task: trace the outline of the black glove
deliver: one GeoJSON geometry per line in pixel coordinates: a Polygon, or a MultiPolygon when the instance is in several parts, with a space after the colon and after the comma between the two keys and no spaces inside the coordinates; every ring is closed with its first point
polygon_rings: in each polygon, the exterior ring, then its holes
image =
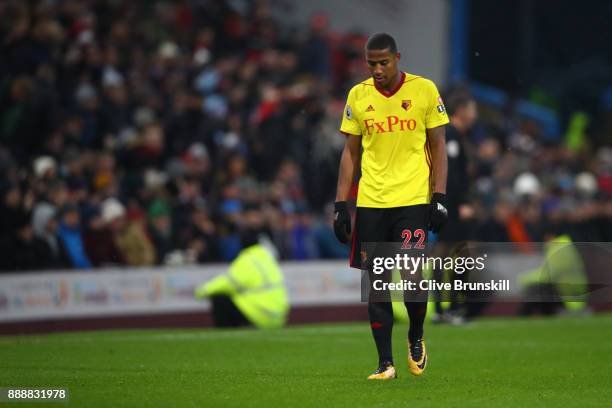
{"type": "Polygon", "coordinates": [[[335,202],[334,222],[333,225],[335,234],[339,242],[346,244],[349,240],[351,235],[351,219],[350,215],[346,201],[335,202]]]}
{"type": "Polygon", "coordinates": [[[445,194],[439,193],[434,193],[430,204],[429,211],[429,229],[435,233],[437,233],[443,228],[446,223],[448,219],[448,212],[446,206],[446,198],[445,194]]]}

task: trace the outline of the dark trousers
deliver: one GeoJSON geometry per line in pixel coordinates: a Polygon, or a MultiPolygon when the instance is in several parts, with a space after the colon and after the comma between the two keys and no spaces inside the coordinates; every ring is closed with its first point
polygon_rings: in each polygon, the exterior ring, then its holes
{"type": "Polygon", "coordinates": [[[525,289],[525,299],[520,306],[518,313],[521,316],[529,316],[538,314],[538,312],[546,316],[550,316],[556,314],[564,309],[564,306],[561,298],[557,290],[553,284],[545,283],[531,285],[525,289]],[[539,301],[532,301],[534,300],[541,300],[539,301]]]}
{"type": "Polygon", "coordinates": [[[251,324],[242,313],[235,305],[229,296],[219,295],[210,298],[212,306],[212,315],[215,327],[235,327],[248,326],[251,324]]]}

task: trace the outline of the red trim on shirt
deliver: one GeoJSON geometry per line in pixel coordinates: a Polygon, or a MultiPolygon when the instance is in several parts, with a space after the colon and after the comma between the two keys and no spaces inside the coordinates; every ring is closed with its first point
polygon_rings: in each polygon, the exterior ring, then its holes
{"type": "Polygon", "coordinates": [[[399,91],[399,90],[402,86],[405,80],[406,74],[403,72],[401,72],[400,80],[398,83],[392,90],[388,91],[384,89],[379,87],[378,83],[373,79],[374,85],[377,91],[383,95],[384,96],[388,98],[392,96],[399,91]]]}
{"type": "Polygon", "coordinates": [[[355,216],[355,222],[351,239],[351,249],[349,259],[349,266],[353,267],[355,259],[355,255],[357,243],[357,234],[356,230],[357,226],[357,222],[356,215],[355,216]]]}
{"type": "Polygon", "coordinates": [[[427,164],[429,168],[429,196],[431,197],[434,191],[435,185],[434,187],[433,172],[433,161],[432,157],[431,146],[429,138],[426,138],[426,141],[424,145],[424,151],[427,164]]]}

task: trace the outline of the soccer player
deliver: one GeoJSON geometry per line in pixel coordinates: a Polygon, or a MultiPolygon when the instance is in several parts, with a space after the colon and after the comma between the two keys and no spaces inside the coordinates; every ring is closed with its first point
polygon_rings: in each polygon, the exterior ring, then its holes
{"type": "MultiPolygon", "coordinates": [[[[445,125],[448,119],[443,102],[434,83],[428,79],[399,70],[400,55],[393,37],[385,33],[376,33],[369,38],[365,47],[365,58],[372,77],[352,87],[349,92],[340,130],[347,137],[340,163],[335,207],[334,232],[341,242],[347,243],[351,235],[351,219],[347,204],[352,184],[361,158],[361,176],[358,187],[355,229],[352,235],[350,266],[361,269],[362,242],[400,242],[409,234],[412,241],[426,239],[428,229],[438,232],[446,220],[445,196],[447,172],[447,160],[445,148],[445,125]]],[[[397,378],[393,361],[391,340],[393,321],[392,303],[373,300],[370,292],[368,311],[371,328],[379,357],[378,368],[368,379],[381,380],[397,378]]],[[[410,321],[408,336],[408,364],[412,375],[421,375],[426,366],[427,354],[422,335],[427,303],[423,301],[405,301],[410,321]]]]}

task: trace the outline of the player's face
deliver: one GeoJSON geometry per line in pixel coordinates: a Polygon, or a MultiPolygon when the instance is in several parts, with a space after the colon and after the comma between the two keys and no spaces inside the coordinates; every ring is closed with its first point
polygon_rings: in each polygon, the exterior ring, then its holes
{"type": "Polygon", "coordinates": [[[383,50],[366,50],[366,61],[370,72],[375,82],[380,86],[386,89],[396,77],[398,73],[398,65],[400,58],[400,53],[392,53],[388,48],[383,50]]]}

